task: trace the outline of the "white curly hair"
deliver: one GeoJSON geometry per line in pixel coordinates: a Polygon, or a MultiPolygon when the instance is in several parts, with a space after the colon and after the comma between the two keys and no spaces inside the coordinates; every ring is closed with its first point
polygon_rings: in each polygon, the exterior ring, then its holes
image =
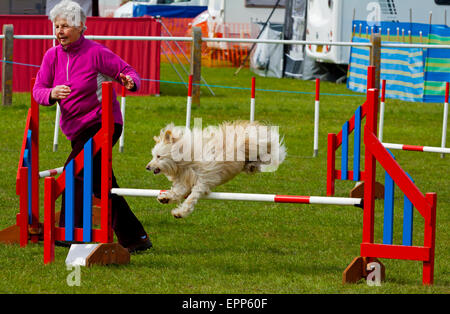
{"type": "Polygon", "coordinates": [[[79,26],[83,25],[83,33],[87,29],[86,25],[86,14],[78,3],[70,0],[63,0],[53,7],[53,9],[49,13],[49,19],[54,23],[57,18],[62,18],[66,19],[69,26],[79,26]]]}

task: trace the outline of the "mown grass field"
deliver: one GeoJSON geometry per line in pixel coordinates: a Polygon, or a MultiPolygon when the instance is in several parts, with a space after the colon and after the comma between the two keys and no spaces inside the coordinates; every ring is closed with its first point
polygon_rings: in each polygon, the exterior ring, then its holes
{"type": "MultiPolygon", "coordinates": [[[[370,287],[362,281],[353,285],[342,285],[342,272],[358,253],[362,235],[362,209],[350,207],[201,200],[192,215],[185,219],[175,219],[169,214],[174,205],[161,205],[155,199],[127,197],[129,204],[148,232],[154,246],[148,253],[132,255],[130,265],[120,266],[81,268],[81,286],[68,286],[66,278],[72,272],[63,264],[69,249],[56,247],[56,261],[51,265],[43,265],[43,244],[30,244],[25,250],[16,245],[0,245],[0,293],[214,293],[285,294],[308,293],[394,293],[450,293],[450,156],[441,159],[438,154],[394,151],[397,161],[411,175],[422,192],[438,192],[435,283],[432,287],[421,286],[422,266],[420,262],[391,260],[384,260],[387,280],[379,287],[370,287]]],[[[322,95],[321,99],[319,157],[312,158],[313,146],[314,94],[308,94],[256,91],[256,118],[280,127],[288,149],[288,157],[276,172],[250,176],[242,174],[215,191],[309,195],[326,196],[326,137],[329,132],[337,133],[364,98],[347,90],[344,86],[322,81],[322,93],[355,95],[351,96],[322,95]]],[[[185,122],[186,88],[179,84],[161,83],[161,97],[128,97],[126,110],[125,151],[119,154],[117,144],[113,150],[113,165],[120,187],[168,189],[169,183],[165,177],[154,175],[145,170],[154,143],[152,139],[169,121],[182,126],[185,122]]],[[[0,107],[0,150],[2,165],[0,169],[0,230],[14,224],[18,206],[18,198],[15,194],[15,178],[30,95],[14,94],[14,104],[10,107],[0,107]]],[[[443,105],[414,103],[387,100],[384,136],[385,142],[440,146],[443,105]]],[[[250,90],[215,87],[216,97],[211,96],[206,88],[202,88],[201,106],[192,108],[192,119],[201,117],[203,126],[220,123],[225,120],[247,119],[249,115],[250,90]]],[[[44,170],[61,166],[69,152],[69,142],[60,133],[58,152],[52,152],[55,107],[40,107],[40,169],[44,170]]],[[[252,73],[244,69],[236,77],[232,68],[202,68],[203,74],[209,84],[249,88],[252,73]]],[[[257,78],[257,89],[314,92],[314,82],[289,79],[257,78]]],[[[402,236],[403,196],[397,189],[394,242],[400,245],[402,236]]],[[[376,241],[381,242],[382,233],[383,201],[376,201],[376,241]]],[[[423,220],[415,210],[414,243],[423,244],[423,220]]],[[[355,182],[337,181],[336,196],[347,196],[355,182]]],[[[161,81],[180,81],[168,65],[162,65],[161,81]]],[[[384,174],[378,164],[378,181],[384,182],[384,174]]]]}

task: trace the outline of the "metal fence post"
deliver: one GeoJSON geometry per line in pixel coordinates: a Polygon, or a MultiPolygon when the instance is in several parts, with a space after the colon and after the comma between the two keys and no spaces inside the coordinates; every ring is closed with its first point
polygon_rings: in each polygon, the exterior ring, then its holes
{"type": "Polygon", "coordinates": [[[3,41],[3,48],[2,52],[3,54],[2,75],[2,103],[4,106],[8,106],[12,104],[12,95],[13,73],[13,24],[4,24],[3,27],[4,40],[3,41]]]}
{"type": "Polygon", "coordinates": [[[193,104],[200,105],[200,91],[201,69],[201,59],[202,37],[201,27],[194,27],[192,33],[193,39],[191,51],[191,75],[193,75],[193,81],[192,100],[193,104]]]}
{"type": "Polygon", "coordinates": [[[378,89],[379,91],[380,87],[381,57],[381,37],[380,33],[374,33],[371,37],[371,43],[372,45],[370,49],[370,64],[371,66],[375,66],[375,77],[374,88],[378,89]]]}

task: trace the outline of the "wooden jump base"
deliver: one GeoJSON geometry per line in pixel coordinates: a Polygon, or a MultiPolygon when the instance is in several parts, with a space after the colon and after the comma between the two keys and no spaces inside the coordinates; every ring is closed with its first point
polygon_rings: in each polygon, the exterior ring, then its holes
{"type": "MultiPolygon", "coordinates": [[[[363,199],[359,198],[330,197],[310,196],[285,195],[265,194],[238,193],[212,192],[202,198],[204,199],[215,200],[247,201],[271,202],[278,203],[288,203],[311,204],[334,205],[351,206],[362,207],[363,199]]],[[[139,189],[113,188],[110,193],[124,196],[153,197],[157,197],[166,190],[139,189]]]]}

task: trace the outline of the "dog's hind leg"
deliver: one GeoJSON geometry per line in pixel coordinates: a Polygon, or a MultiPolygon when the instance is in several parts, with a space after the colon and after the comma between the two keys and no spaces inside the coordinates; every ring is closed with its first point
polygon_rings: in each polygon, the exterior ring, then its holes
{"type": "Polygon", "coordinates": [[[261,162],[259,161],[255,161],[251,162],[246,162],[244,166],[243,171],[244,171],[248,174],[253,174],[261,171],[261,162]]]}
{"type": "Polygon", "coordinates": [[[184,202],[178,206],[178,207],[171,211],[172,215],[176,218],[184,218],[186,217],[193,212],[195,205],[200,198],[209,193],[209,189],[206,185],[200,184],[201,185],[196,185],[192,188],[191,192],[184,202]]]}

